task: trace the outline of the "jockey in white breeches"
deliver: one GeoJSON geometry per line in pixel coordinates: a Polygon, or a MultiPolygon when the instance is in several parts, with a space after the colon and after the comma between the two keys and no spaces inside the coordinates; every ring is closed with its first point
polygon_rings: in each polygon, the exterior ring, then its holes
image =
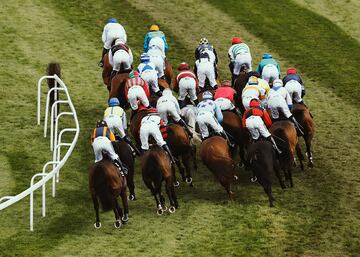
{"type": "Polygon", "coordinates": [[[272,64],[268,64],[263,68],[262,73],[262,79],[266,80],[269,84],[270,81],[274,81],[275,79],[279,79],[280,76],[278,68],[274,65],[272,64]]]}
{"type": "Polygon", "coordinates": [[[252,59],[249,47],[244,43],[242,42],[241,38],[235,36],[232,40],[232,45],[229,50],[228,53],[230,60],[230,62],[234,63],[234,67],[232,73],[235,75],[239,75],[241,66],[245,64],[247,68],[247,71],[252,71],[252,59]]]}
{"type": "Polygon", "coordinates": [[[120,71],[122,65],[124,71],[125,70],[130,70],[133,62],[133,56],[130,48],[120,40],[118,39],[117,39],[114,46],[110,48],[109,55],[109,62],[112,67],[113,67],[113,71],[117,71],[116,72],[120,71]]]}
{"type": "Polygon", "coordinates": [[[150,61],[150,57],[148,54],[144,53],[143,55],[142,53],[141,58],[140,57],[141,62],[138,67],[137,70],[141,77],[148,85],[152,90],[155,94],[160,94],[160,90],[158,84],[158,72],[156,69],[155,65],[150,61]]]}
{"type": "Polygon", "coordinates": [[[173,118],[176,123],[181,119],[180,114],[180,108],[177,100],[172,94],[171,89],[165,89],[162,96],[158,99],[156,108],[162,120],[163,120],[166,126],[168,123],[168,115],[169,115],[173,118]]]}
{"type": "Polygon", "coordinates": [[[283,82],[279,79],[278,79],[274,81],[273,86],[270,90],[267,99],[268,108],[270,108],[273,120],[274,119],[278,119],[279,117],[279,110],[283,113],[286,118],[290,118],[292,115],[290,111],[290,110],[292,106],[292,100],[287,90],[283,87],[283,82]]]}
{"type": "Polygon", "coordinates": [[[164,73],[165,65],[164,58],[162,52],[162,50],[158,47],[154,45],[150,45],[148,50],[147,53],[150,57],[150,61],[154,64],[156,69],[158,73],[158,78],[160,78],[164,77],[164,73]]]}
{"type": "Polygon", "coordinates": [[[245,87],[242,92],[242,103],[246,111],[248,108],[249,110],[251,98],[252,99],[256,99],[263,100],[265,97],[265,90],[261,87],[258,85],[258,81],[257,77],[253,76],[249,78],[249,82],[248,83],[245,87]]]}
{"type": "Polygon", "coordinates": [[[291,98],[295,103],[301,103],[303,100],[301,96],[302,94],[302,86],[298,81],[294,80],[290,80],[285,84],[284,88],[288,91],[291,98]]]}
{"type": "Polygon", "coordinates": [[[217,87],[217,83],[215,79],[215,68],[214,63],[209,56],[208,54],[204,55],[201,53],[199,58],[195,63],[197,72],[197,76],[199,81],[199,86],[202,90],[204,87],[206,78],[208,78],[210,85],[213,89],[217,87]]]}

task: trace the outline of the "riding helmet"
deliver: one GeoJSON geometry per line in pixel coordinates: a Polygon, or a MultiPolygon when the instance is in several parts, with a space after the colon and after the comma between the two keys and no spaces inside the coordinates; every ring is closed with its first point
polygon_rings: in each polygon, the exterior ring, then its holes
{"type": "Polygon", "coordinates": [[[109,107],[119,106],[120,104],[119,100],[117,99],[119,98],[110,98],[108,103],[109,107]]]}
{"type": "Polygon", "coordinates": [[[207,38],[205,37],[203,38],[201,38],[199,42],[199,45],[208,44],[209,43],[207,38]]]}
{"type": "Polygon", "coordinates": [[[97,129],[99,127],[107,127],[107,125],[106,121],[102,120],[98,120],[96,124],[97,129]]]}
{"type": "Polygon", "coordinates": [[[251,76],[248,81],[248,85],[258,85],[258,78],[255,76],[251,76]]]}
{"type": "Polygon", "coordinates": [[[204,100],[205,99],[212,99],[213,98],[213,94],[209,91],[205,91],[202,96],[204,100]]]}
{"type": "Polygon", "coordinates": [[[155,24],[154,24],[150,26],[149,31],[159,31],[159,26],[155,24]]]}
{"type": "Polygon", "coordinates": [[[250,102],[249,106],[252,107],[259,107],[260,105],[260,100],[258,98],[254,98],[250,100],[250,102]]]}
{"type": "Polygon", "coordinates": [[[132,78],[134,78],[139,76],[139,73],[136,71],[132,71],[129,73],[129,77],[132,78]]]}
{"type": "Polygon", "coordinates": [[[296,68],[292,67],[289,67],[287,70],[287,75],[292,74],[296,74],[297,72],[296,68]]]}
{"type": "Polygon", "coordinates": [[[109,18],[108,21],[108,23],[117,23],[118,22],[116,18],[109,18]]]}
{"type": "Polygon", "coordinates": [[[185,63],[187,62],[183,62],[179,64],[178,69],[179,71],[184,70],[189,70],[190,69],[189,64],[185,63]]]}
{"type": "Polygon", "coordinates": [[[141,53],[140,59],[141,63],[148,62],[150,61],[150,57],[147,53],[143,53],[142,55],[141,53]]]}
{"type": "Polygon", "coordinates": [[[275,79],[273,82],[273,87],[279,87],[283,86],[283,83],[281,79],[275,79]]]}
{"type": "Polygon", "coordinates": [[[233,37],[231,41],[232,44],[237,44],[242,43],[242,39],[239,37],[233,37]]]}
{"type": "Polygon", "coordinates": [[[268,53],[264,53],[262,57],[262,59],[272,59],[272,55],[268,53]]]}

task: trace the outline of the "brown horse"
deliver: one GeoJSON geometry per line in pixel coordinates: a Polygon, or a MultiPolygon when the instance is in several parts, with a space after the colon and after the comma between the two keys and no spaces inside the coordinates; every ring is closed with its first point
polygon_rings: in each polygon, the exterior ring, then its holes
{"type": "Polygon", "coordinates": [[[141,145],[140,136],[140,132],[141,120],[149,113],[148,109],[144,109],[139,111],[138,111],[132,116],[130,124],[130,131],[132,135],[135,140],[137,146],[140,147],[141,145]]]}
{"type": "Polygon", "coordinates": [[[214,136],[209,138],[202,142],[200,152],[201,157],[203,162],[207,167],[214,175],[216,179],[218,179],[220,183],[225,189],[229,196],[230,200],[233,200],[234,194],[231,190],[230,186],[237,178],[234,172],[235,165],[231,157],[230,150],[228,144],[225,139],[219,136],[214,136]]]}
{"type": "Polygon", "coordinates": [[[286,179],[290,181],[290,186],[293,187],[292,170],[294,162],[294,158],[296,147],[298,143],[298,139],[297,134],[295,127],[293,123],[287,120],[281,120],[273,123],[269,130],[275,140],[278,147],[282,152],[279,156],[280,164],[283,171],[286,179]]]}
{"type": "MultiPolygon", "coordinates": [[[[173,75],[173,71],[172,66],[168,60],[165,60],[165,71],[164,69],[165,79],[166,81],[169,86],[170,87],[171,87],[171,83],[173,75]]],[[[160,87],[160,84],[159,85],[160,87]]]]}
{"type": "Polygon", "coordinates": [[[167,209],[165,205],[165,199],[161,192],[162,182],[164,179],[165,181],[166,192],[170,201],[169,212],[174,214],[175,209],[179,207],[173,183],[174,181],[172,173],[171,166],[170,158],[164,150],[157,146],[153,146],[151,149],[145,152],[141,159],[142,174],[143,180],[145,184],[150,190],[155,199],[157,208],[157,214],[162,215],[167,209]]]}
{"type": "MultiPolygon", "coordinates": [[[[193,187],[191,172],[191,168],[190,161],[193,160],[194,168],[197,169],[196,160],[196,146],[192,144],[188,134],[183,127],[177,124],[169,124],[167,129],[168,135],[166,140],[173,155],[178,160],[176,163],[179,168],[180,173],[183,181],[193,187]],[[180,161],[179,160],[180,156],[185,169],[185,173],[180,161]]],[[[174,180],[178,184],[175,174],[175,168],[173,168],[174,180]]]]}
{"type": "Polygon", "coordinates": [[[265,192],[268,196],[269,202],[270,207],[273,207],[273,201],[275,200],[272,195],[272,187],[271,176],[274,172],[279,180],[281,186],[284,190],[285,185],[280,174],[280,166],[275,152],[271,143],[265,140],[260,140],[250,145],[248,153],[248,157],[251,169],[256,177],[258,182],[261,184],[265,192]]]}
{"type": "MultiPolygon", "coordinates": [[[[248,164],[246,160],[245,153],[245,146],[249,144],[249,139],[248,135],[246,131],[242,126],[241,118],[238,115],[231,111],[223,111],[223,120],[222,125],[225,131],[230,135],[230,139],[235,142],[239,149],[239,154],[242,165],[243,163],[248,168],[248,164]]],[[[236,147],[234,150],[236,151],[236,147]]]]}
{"type": "MultiPolygon", "coordinates": [[[[311,115],[308,109],[305,105],[301,104],[294,104],[292,110],[292,112],[295,118],[302,127],[303,128],[304,136],[303,136],[305,143],[306,147],[306,151],[308,159],[308,165],[309,167],[313,167],[313,159],[311,150],[311,146],[312,140],[314,136],[315,130],[315,124],[311,115]]],[[[303,170],[303,166],[302,162],[303,156],[301,152],[300,146],[298,144],[297,149],[297,151],[301,166],[303,170]]]]}
{"type": "Polygon", "coordinates": [[[120,106],[125,109],[129,109],[129,105],[126,99],[125,92],[125,84],[126,82],[129,78],[129,74],[127,73],[119,73],[112,78],[111,83],[111,89],[109,93],[109,99],[114,97],[118,98],[120,102],[120,106]]]}
{"type": "Polygon", "coordinates": [[[132,152],[128,144],[125,142],[121,140],[122,141],[114,141],[113,146],[115,151],[118,155],[121,161],[126,167],[128,169],[128,173],[126,176],[127,185],[130,193],[128,199],[130,200],[134,200],[136,199],[135,195],[134,174],[134,164],[135,160],[133,156],[132,152]]]}
{"type": "Polygon", "coordinates": [[[89,188],[93,202],[96,215],[96,221],[94,224],[95,228],[100,228],[101,224],[99,216],[99,205],[98,198],[101,204],[104,211],[109,211],[107,210],[113,209],[115,216],[115,220],[114,225],[116,228],[120,228],[122,224],[128,222],[128,204],[126,194],[126,186],[127,188],[126,178],[120,175],[117,167],[112,163],[107,156],[103,156],[106,157],[103,160],[92,165],[89,171],[89,188]],[[124,212],[121,208],[117,200],[120,195],[123,204],[124,212]]]}
{"type": "Polygon", "coordinates": [[[109,62],[108,53],[106,53],[103,58],[103,67],[102,76],[104,84],[106,85],[109,92],[110,92],[111,88],[110,81],[110,76],[112,69],[112,67],[109,62]]]}

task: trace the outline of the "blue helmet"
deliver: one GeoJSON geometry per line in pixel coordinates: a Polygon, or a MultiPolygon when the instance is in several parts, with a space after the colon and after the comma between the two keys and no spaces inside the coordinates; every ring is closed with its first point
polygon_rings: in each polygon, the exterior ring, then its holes
{"type": "Polygon", "coordinates": [[[204,100],[205,99],[212,99],[213,97],[212,93],[208,91],[205,91],[202,96],[204,100]]]}
{"type": "Polygon", "coordinates": [[[113,98],[109,99],[108,103],[109,107],[119,106],[120,104],[119,100],[116,98],[113,98]]]}
{"type": "Polygon", "coordinates": [[[109,18],[107,23],[117,23],[118,22],[116,18],[109,18]]]}
{"type": "Polygon", "coordinates": [[[268,53],[264,53],[262,57],[262,59],[272,59],[272,55],[268,53]]]}
{"type": "Polygon", "coordinates": [[[142,55],[141,53],[140,59],[141,63],[148,62],[150,61],[150,57],[147,53],[143,53],[142,55]]]}

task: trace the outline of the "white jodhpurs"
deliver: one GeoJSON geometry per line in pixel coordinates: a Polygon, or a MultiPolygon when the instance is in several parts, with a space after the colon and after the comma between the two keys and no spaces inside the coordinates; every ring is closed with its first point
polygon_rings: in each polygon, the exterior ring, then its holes
{"type": "Polygon", "coordinates": [[[149,47],[154,46],[158,47],[161,50],[163,58],[165,58],[165,44],[162,38],[158,37],[156,37],[152,38],[149,42],[149,46],[148,44],[149,47]]]}
{"type": "Polygon", "coordinates": [[[157,92],[160,90],[158,84],[158,80],[157,71],[155,70],[145,70],[145,71],[141,73],[141,78],[147,83],[150,88],[151,86],[152,91],[156,93],[157,92]]]}
{"type": "Polygon", "coordinates": [[[202,59],[196,61],[197,71],[197,75],[199,82],[199,87],[204,88],[206,78],[208,78],[211,87],[214,88],[217,84],[216,80],[215,79],[215,69],[214,64],[207,59],[203,58],[200,58],[202,59]]]}
{"type": "Polygon", "coordinates": [[[220,125],[211,112],[207,111],[201,111],[197,114],[196,121],[198,123],[202,138],[208,137],[209,136],[209,132],[208,127],[209,126],[217,133],[221,133],[223,130],[222,126],[220,125]]]}
{"type": "Polygon", "coordinates": [[[196,92],[196,82],[194,78],[190,77],[184,77],[180,79],[179,84],[179,94],[178,99],[183,101],[188,94],[190,98],[193,101],[197,99],[196,92]]]}
{"type": "Polygon", "coordinates": [[[268,108],[270,108],[273,120],[274,119],[278,119],[279,117],[279,111],[281,111],[284,115],[287,119],[288,118],[292,115],[287,104],[285,99],[280,95],[275,95],[271,97],[267,100],[268,108]]]}
{"type": "Polygon", "coordinates": [[[158,78],[160,78],[164,76],[164,72],[165,66],[164,59],[159,55],[150,55],[150,60],[155,66],[156,71],[159,73],[157,74],[158,78]]]}
{"type": "Polygon", "coordinates": [[[148,142],[150,134],[155,140],[158,146],[160,146],[160,147],[166,144],[166,143],[163,138],[158,125],[155,123],[151,121],[146,121],[141,124],[140,131],[141,148],[144,150],[148,150],[149,148],[149,144],[148,142]]]}
{"type": "Polygon", "coordinates": [[[271,64],[268,64],[263,68],[262,73],[262,79],[266,80],[269,84],[269,81],[274,81],[275,79],[279,79],[279,75],[280,75],[278,70],[275,65],[271,64]]]}
{"type": "Polygon", "coordinates": [[[288,91],[291,98],[295,103],[299,103],[302,102],[301,91],[302,93],[302,86],[298,81],[294,80],[291,80],[287,82],[284,87],[288,91]]]}
{"type": "Polygon", "coordinates": [[[235,59],[234,67],[233,72],[234,75],[239,75],[240,71],[241,65],[246,64],[248,68],[248,71],[252,71],[252,58],[250,53],[244,53],[242,54],[238,54],[235,59]]]}
{"type": "Polygon", "coordinates": [[[122,138],[125,136],[125,133],[121,117],[117,115],[110,114],[103,120],[105,120],[107,124],[109,129],[116,135],[119,135],[121,139],[122,138]]]}
{"type": "Polygon", "coordinates": [[[165,99],[162,100],[157,102],[157,106],[156,107],[159,114],[161,118],[167,126],[168,122],[168,115],[169,115],[173,118],[175,122],[178,122],[181,118],[178,112],[177,112],[175,104],[172,101],[165,99]]]}
{"type": "Polygon", "coordinates": [[[269,137],[271,135],[263,121],[260,116],[251,116],[246,119],[246,127],[249,131],[253,139],[255,140],[259,139],[260,135],[264,137],[265,138],[269,137]]]}
{"type": "Polygon", "coordinates": [[[219,98],[215,100],[215,101],[218,105],[222,111],[228,110],[232,110],[236,108],[235,107],[231,101],[229,99],[225,98],[219,98]]]}
{"type": "Polygon", "coordinates": [[[127,97],[132,110],[137,110],[138,108],[138,101],[139,101],[146,107],[150,106],[149,105],[149,101],[144,90],[141,86],[140,86],[135,85],[130,88],[129,88],[127,97]]]}
{"type": "Polygon", "coordinates": [[[116,51],[113,57],[113,61],[114,65],[113,66],[113,70],[118,71],[120,71],[122,65],[124,70],[132,68],[131,67],[131,58],[129,54],[124,50],[120,50],[116,51]]]}
{"type": "Polygon", "coordinates": [[[112,160],[114,160],[119,159],[118,155],[115,152],[111,142],[107,137],[100,136],[100,137],[95,138],[93,143],[92,145],[95,155],[95,162],[98,162],[102,160],[103,158],[102,152],[103,154],[103,152],[107,153],[112,160]]]}

